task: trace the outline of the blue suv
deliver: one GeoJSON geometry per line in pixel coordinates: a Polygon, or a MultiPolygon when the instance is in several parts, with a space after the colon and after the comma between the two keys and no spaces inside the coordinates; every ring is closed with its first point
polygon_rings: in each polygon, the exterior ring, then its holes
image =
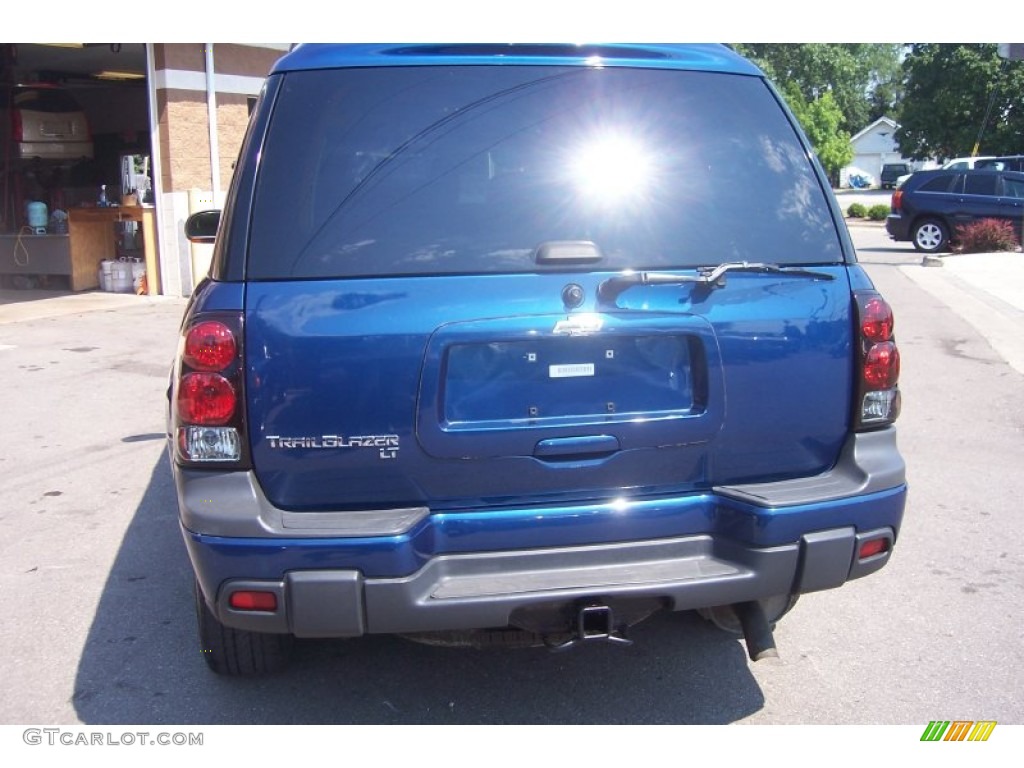
{"type": "Polygon", "coordinates": [[[301,45],[277,62],[254,111],[224,210],[198,213],[185,224],[191,240],[216,243],[212,266],[186,310],[170,388],[169,441],[184,540],[194,567],[201,656],[220,674],[253,674],[282,666],[293,638],[340,638],[387,632],[439,643],[570,646],[593,641],[628,643],[628,628],[658,610],[692,610],[745,637],[752,660],[775,653],[771,627],[803,593],[837,587],[885,565],[898,535],[906,494],[904,465],[896,446],[899,360],[891,310],[859,266],[840,211],[805,136],[760,70],[725,47],[648,45],[301,45]]]}

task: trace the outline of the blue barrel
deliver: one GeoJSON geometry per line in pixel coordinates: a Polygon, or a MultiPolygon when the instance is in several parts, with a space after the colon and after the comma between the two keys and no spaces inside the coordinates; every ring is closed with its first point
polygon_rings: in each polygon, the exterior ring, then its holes
{"type": "Polygon", "coordinates": [[[28,226],[34,229],[45,229],[48,223],[48,213],[46,204],[42,202],[34,201],[26,203],[26,209],[28,222],[28,226]]]}

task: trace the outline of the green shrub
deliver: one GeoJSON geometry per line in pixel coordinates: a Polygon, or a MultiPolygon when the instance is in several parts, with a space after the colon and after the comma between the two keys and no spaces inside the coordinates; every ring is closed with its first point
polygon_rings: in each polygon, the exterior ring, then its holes
{"type": "Polygon", "coordinates": [[[847,210],[847,216],[851,218],[864,218],[867,214],[867,210],[866,206],[860,203],[852,203],[847,210]]]}
{"type": "Polygon", "coordinates": [[[869,209],[867,213],[868,218],[873,221],[884,221],[890,213],[890,206],[885,204],[876,204],[869,209]]]}
{"type": "Polygon", "coordinates": [[[957,244],[955,251],[959,253],[981,253],[1017,250],[1018,242],[1013,226],[1009,221],[989,218],[962,225],[957,228],[956,238],[957,244]]]}

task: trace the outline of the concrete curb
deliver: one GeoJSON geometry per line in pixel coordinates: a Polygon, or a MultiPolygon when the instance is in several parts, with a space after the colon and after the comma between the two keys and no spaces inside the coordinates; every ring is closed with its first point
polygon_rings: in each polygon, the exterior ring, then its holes
{"type": "Polygon", "coordinates": [[[166,296],[142,296],[95,291],[75,293],[35,290],[0,290],[0,325],[97,311],[109,311],[158,304],[179,304],[183,311],[188,299],[166,296]]]}

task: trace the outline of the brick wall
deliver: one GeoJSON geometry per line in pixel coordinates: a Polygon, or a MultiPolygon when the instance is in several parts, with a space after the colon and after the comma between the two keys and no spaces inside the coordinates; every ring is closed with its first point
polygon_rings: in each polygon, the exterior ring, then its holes
{"type": "Polygon", "coordinates": [[[157,98],[160,132],[160,146],[162,162],[162,183],[164,191],[181,191],[193,188],[209,189],[212,185],[210,174],[210,151],[206,96],[201,92],[167,89],[157,91],[157,98]]]}
{"type": "Polygon", "coordinates": [[[248,96],[233,94],[218,94],[217,99],[217,114],[220,163],[220,182],[222,189],[227,189],[233,173],[233,165],[237,158],[248,122],[248,96]]]}
{"type": "MultiPolygon", "coordinates": [[[[154,46],[155,70],[174,73],[172,82],[189,82],[189,87],[157,88],[156,95],[162,165],[162,184],[165,192],[185,191],[194,187],[209,189],[213,186],[210,170],[210,148],[205,85],[205,48],[204,44],[161,44],[154,46]]],[[[220,187],[227,189],[248,121],[248,96],[257,94],[258,88],[251,88],[245,93],[223,91],[219,80],[216,104],[220,187]]],[[[276,60],[284,53],[280,50],[230,44],[214,44],[215,73],[219,76],[234,76],[233,84],[242,80],[254,84],[266,76],[276,60]]]]}

